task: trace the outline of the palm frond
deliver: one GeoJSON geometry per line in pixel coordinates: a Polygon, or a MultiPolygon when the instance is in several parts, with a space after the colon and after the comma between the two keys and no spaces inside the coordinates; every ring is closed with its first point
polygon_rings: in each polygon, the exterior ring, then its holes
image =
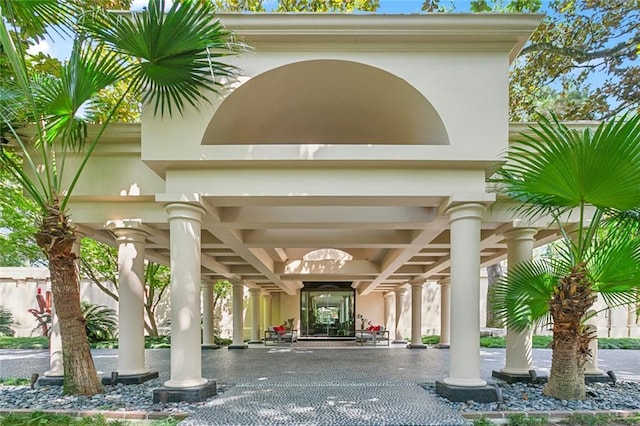
{"type": "Polygon", "coordinates": [[[116,312],[112,309],[102,305],[92,304],[82,300],[81,304],[81,308],[86,321],[85,326],[88,338],[91,342],[108,340],[113,338],[118,327],[116,312]]]}
{"type": "Polygon", "coordinates": [[[549,322],[549,302],[559,278],[565,274],[570,268],[569,264],[561,261],[544,259],[524,262],[510,269],[509,273],[493,286],[490,301],[492,307],[497,317],[503,320],[507,326],[517,331],[521,331],[539,322],[549,322]]]}
{"type": "Polygon", "coordinates": [[[25,37],[37,39],[51,30],[59,32],[63,32],[67,29],[73,27],[73,22],[74,8],[72,3],[58,0],[30,0],[26,1],[4,0],[0,0],[0,9],[2,16],[9,20],[14,28],[20,29],[21,34],[25,37]]]}
{"type": "Polygon", "coordinates": [[[554,116],[550,119],[544,118],[535,126],[530,126],[530,132],[522,135],[508,150],[505,163],[492,181],[497,184],[500,191],[525,204],[524,210],[530,209],[538,213],[556,214],[583,205],[589,204],[605,209],[626,210],[640,207],[640,124],[640,116],[627,117],[603,123],[593,132],[587,129],[581,132],[570,129],[554,116]]]}
{"type": "Polygon", "coordinates": [[[123,62],[119,56],[98,46],[94,46],[82,40],[76,40],[69,60],[63,65],[60,79],[47,78],[42,80],[36,87],[36,97],[39,104],[43,105],[45,122],[44,140],[39,142],[50,144],[59,139],[63,145],[73,149],[81,149],[86,141],[87,131],[87,122],[91,120],[91,103],[97,93],[115,82],[123,76],[122,66],[123,62]]]}
{"type": "Polygon", "coordinates": [[[130,17],[112,14],[98,14],[82,23],[91,36],[115,51],[136,59],[130,65],[128,71],[135,89],[143,92],[143,103],[153,103],[155,113],[172,115],[175,109],[182,114],[186,103],[196,107],[201,100],[206,100],[205,92],[219,93],[224,84],[221,78],[233,78],[237,72],[237,68],[218,59],[243,52],[243,45],[237,42],[233,33],[225,29],[218,19],[213,18],[211,4],[207,2],[174,2],[167,14],[163,12],[164,1],[151,0],[146,11],[134,14],[130,17]]]}
{"type": "Polygon", "coordinates": [[[637,235],[637,224],[623,223],[610,223],[590,249],[587,256],[588,268],[593,283],[593,290],[600,293],[608,306],[619,306],[634,303],[637,299],[637,293],[640,288],[640,239],[637,235]]]}

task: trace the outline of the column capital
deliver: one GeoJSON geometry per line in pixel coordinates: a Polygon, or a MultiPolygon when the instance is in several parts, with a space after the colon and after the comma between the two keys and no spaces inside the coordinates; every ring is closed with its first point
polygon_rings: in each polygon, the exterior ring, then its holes
{"type": "Polygon", "coordinates": [[[137,219],[126,219],[122,220],[109,221],[105,224],[105,228],[112,232],[116,236],[116,241],[120,242],[123,240],[127,240],[139,242],[145,242],[148,235],[148,233],[143,227],[141,220],[137,219]]]}
{"type": "Polygon", "coordinates": [[[272,298],[272,294],[268,292],[264,293],[263,292],[263,297],[266,298],[272,298]]]}
{"type": "Polygon", "coordinates": [[[165,209],[168,215],[168,220],[171,221],[177,219],[189,220],[194,221],[201,222],[205,212],[203,208],[199,206],[194,204],[184,203],[172,203],[165,206],[165,209]]]}
{"type": "Polygon", "coordinates": [[[411,281],[410,284],[412,288],[423,288],[425,281],[411,281]]]}
{"type": "Polygon", "coordinates": [[[235,280],[231,281],[230,281],[232,285],[233,288],[241,287],[242,288],[244,287],[244,283],[242,281],[238,281],[235,280]]]}
{"type": "Polygon", "coordinates": [[[441,287],[450,287],[451,285],[451,279],[449,278],[450,279],[445,279],[438,281],[438,283],[440,286],[441,287]]]}
{"type": "Polygon", "coordinates": [[[538,230],[537,228],[527,227],[522,228],[513,228],[505,232],[504,231],[504,235],[509,241],[526,240],[534,240],[535,235],[537,234],[538,230]]]}
{"type": "Polygon", "coordinates": [[[258,294],[262,293],[260,288],[249,288],[249,293],[253,295],[258,294]]]}
{"type": "Polygon", "coordinates": [[[384,293],[383,297],[385,300],[389,300],[393,297],[393,293],[391,292],[388,292],[384,293]]]}
{"type": "Polygon", "coordinates": [[[407,289],[405,288],[397,288],[392,291],[397,295],[402,296],[407,293],[407,289]]]}
{"type": "Polygon", "coordinates": [[[448,215],[450,223],[457,220],[464,219],[481,219],[483,215],[486,210],[486,206],[482,204],[478,203],[468,203],[464,204],[460,204],[454,205],[450,207],[446,210],[446,214],[448,215]]]}

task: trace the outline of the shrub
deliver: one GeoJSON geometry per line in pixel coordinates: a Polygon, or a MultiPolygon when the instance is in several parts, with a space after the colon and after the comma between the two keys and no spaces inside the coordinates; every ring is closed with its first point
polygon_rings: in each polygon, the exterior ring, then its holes
{"type": "Polygon", "coordinates": [[[0,336],[4,335],[7,336],[13,336],[14,332],[12,326],[14,323],[12,314],[8,310],[1,306],[0,307],[0,336]]]}
{"type": "Polygon", "coordinates": [[[422,343],[426,345],[435,345],[439,343],[440,343],[440,336],[436,335],[424,335],[426,336],[422,336],[422,343]]]}
{"type": "Polygon", "coordinates": [[[90,342],[95,342],[109,340],[114,338],[116,333],[115,332],[118,328],[117,316],[114,310],[105,306],[93,304],[83,301],[81,304],[82,311],[86,321],[85,325],[87,336],[90,342]]]}

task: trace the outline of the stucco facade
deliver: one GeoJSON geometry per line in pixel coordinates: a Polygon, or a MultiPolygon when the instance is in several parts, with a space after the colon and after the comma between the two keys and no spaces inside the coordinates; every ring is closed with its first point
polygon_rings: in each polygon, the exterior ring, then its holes
{"type": "MultiPolygon", "coordinates": [[[[542,18],[538,15],[444,14],[417,15],[221,14],[223,23],[242,37],[251,50],[231,60],[242,71],[224,94],[178,115],[159,117],[146,108],[140,124],[112,125],[92,158],[70,204],[71,217],[85,235],[120,247],[121,265],[136,265],[135,255],[172,265],[172,366],[167,388],[188,388],[205,384],[196,350],[200,343],[200,291],[204,284],[205,302],[209,299],[207,283],[226,278],[234,284],[232,310],[251,313],[232,317],[233,348],[243,348],[248,323],[254,340],[264,327],[294,317],[296,328],[302,328],[303,291],[314,283],[349,285],[353,300],[346,295],[340,313],[361,314],[374,323],[387,325],[395,341],[411,340],[411,347],[423,347],[419,339],[425,316],[438,314],[451,346],[450,375],[443,382],[450,386],[481,387],[487,384],[479,377],[480,269],[510,254],[519,261],[531,255],[533,247],[558,238],[546,221],[526,222],[514,217],[487,187],[486,180],[496,168],[511,136],[523,128],[508,123],[508,68],[542,18]],[[255,301],[243,298],[247,288],[255,301]]],[[[120,278],[134,292],[139,273],[121,269],[120,278]]],[[[506,369],[527,372],[526,349],[506,369]]],[[[511,346],[527,337],[514,336],[511,346]]]]}

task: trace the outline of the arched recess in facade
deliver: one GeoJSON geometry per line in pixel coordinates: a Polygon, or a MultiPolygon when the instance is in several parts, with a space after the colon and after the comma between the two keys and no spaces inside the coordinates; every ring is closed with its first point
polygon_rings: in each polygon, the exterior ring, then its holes
{"type": "Polygon", "coordinates": [[[404,80],[384,70],[368,65],[352,61],[319,59],[292,63],[277,67],[247,80],[233,91],[218,108],[203,137],[202,145],[259,144],[345,144],[400,145],[448,145],[449,141],[445,126],[433,105],[417,90],[404,80]]]}

